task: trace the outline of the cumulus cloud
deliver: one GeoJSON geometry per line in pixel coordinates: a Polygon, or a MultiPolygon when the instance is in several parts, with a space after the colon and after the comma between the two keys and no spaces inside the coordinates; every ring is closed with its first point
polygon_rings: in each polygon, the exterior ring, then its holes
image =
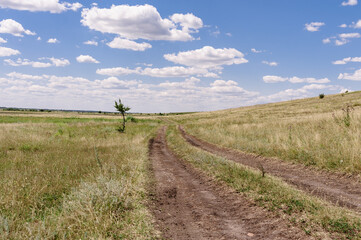
{"type": "Polygon", "coordinates": [[[178,14],[173,14],[170,18],[174,23],[179,24],[184,32],[193,32],[193,31],[197,32],[198,30],[199,29],[203,27],[203,22],[201,19],[190,13],[185,14],[181,14],[177,13],[178,14]]]}
{"type": "Polygon", "coordinates": [[[21,0],[1,0],[0,3],[0,7],[3,8],[8,8],[18,10],[24,10],[34,12],[42,11],[54,13],[59,13],[70,10],[75,11],[76,11],[83,6],[78,2],[74,3],[62,2],[60,4],[59,0],[25,0],[27,1],[21,0]]]}
{"type": "Polygon", "coordinates": [[[327,78],[318,79],[314,78],[308,78],[290,77],[292,78],[276,76],[270,75],[268,75],[263,77],[263,81],[266,83],[275,83],[288,81],[292,83],[319,83],[319,84],[324,83],[328,83],[331,81],[327,78]]]}
{"type": "Polygon", "coordinates": [[[4,43],[8,43],[6,42],[8,41],[0,37],[0,44],[4,43]]]}
{"type": "Polygon", "coordinates": [[[288,78],[280,77],[281,76],[266,75],[268,76],[263,76],[263,81],[267,83],[271,83],[284,82],[288,80],[288,78]]]}
{"type": "Polygon", "coordinates": [[[20,51],[16,50],[11,48],[3,47],[0,46],[0,57],[6,57],[14,55],[19,55],[20,53],[20,51]]]}
{"type": "Polygon", "coordinates": [[[193,76],[214,77],[218,77],[218,75],[210,72],[207,69],[201,68],[185,67],[179,66],[172,66],[174,67],[152,68],[148,67],[143,69],[144,68],[139,67],[132,69],[120,67],[113,68],[109,68],[97,69],[96,73],[101,75],[112,76],[119,76],[133,74],[149,76],[154,77],[186,77],[193,76]]]}
{"type": "Polygon", "coordinates": [[[98,46],[98,42],[94,40],[89,40],[83,43],[83,44],[87,45],[91,45],[98,46]]]}
{"type": "Polygon", "coordinates": [[[244,89],[238,86],[238,83],[232,80],[224,81],[226,80],[217,80],[212,83],[211,84],[210,91],[213,92],[220,94],[233,95],[238,95],[242,94],[243,95],[247,95],[248,97],[255,96],[259,94],[258,92],[251,92],[244,89]]]}
{"type": "Polygon", "coordinates": [[[50,38],[50,40],[49,38],[47,42],[52,44],[59,43],[61,42],[55,38],[50,38]]]}
{"type": "Polygon", "coordinates": [[[347,57],[349,58],[345,58],[341,60],[339,60],[332,62],[333,64],[338,65],[342,65],[346,64],[350,62],[361,62],[361,57],[347,57]]]}
{"type": "Polygon", "coordinates": [[[30,66],[36,68],[45,68],[54,66],[57,67],[62,67],[66,66],[70,64],[69,60],[63,58],[59,59],[53,57],[51,58],[40,58],[37,60],[48,60],[46,61],[31,61],[27,59],[23,59],[19,58],[15,61],[8,59],[4,60],[4,63],[8,64],[8,65],[16,67],[21,66],[30,66]]]}
{"type": "Polygon", "coordinates": [[[109,78],[102,80],[97,80],[96,79],[95,84],[98,84],[101,88],[108,89],[127,89],[138,86],[141,82],[142,81],[134,80],[126,81],[117,79],[119,78],[113,77],[109,77],[109,78]]]}
{"type": "Polygon", "coordinates": [[[223,65],[227,65],[247,63],[249,61],[244,58],[244,54],[233,48],[216,49],[210,46],[204,46],[203,48],[195,50],[170,54],[165,54],[164,57],[167,60],[179,64],[187,66],[191,66],[201,68],[217,68],[223,65]]]}
{"type": "Polygon", "coordinates": [[[347,73],[343,73],[339,74],[338,79],[350,80],[357,81],[361,81],[361,69],[356,70],[353,74],[347,73]]]}
{"type": "Polygon", "coordinates": [[[350,42],[350,39],[359,38],[361,37],[361,35],[358,33],[342,33],[335,37],[335,36],[324,39],[323,38],[323,42],[324,44],[331,43],[333,41],[336,46],[341,46],[346,44],[350,42]]]}
{"type": "Polygon", "coordinates": [[[0,22],[0,33],[4,33],[11,34],[18,37],[23,37],[23,34],[30,35],[36,35],[36,33],[29,30],[24,29],[24,27],[19,23],[12,19],[5,19],[0,22]]]}
{"type": "Polygon", "coordinates": [[[359,29],[361,28],[361,19],[356,22],[353,22],[350,27],[354,28],[359,29]]]}
{"type": "Polygon", "coordinates": [[[273,61],[273,62],[266,61],[262,61],[262,63],[270,66],[278,66],[278,63],[273,61]]]}
{"type": "Polygon", "coordinates": [[[99,31],[103,33],[117,34],[122,38],[132,40],[142,39],[151,40],[186,41],[195,40],[191,33],[196,31],[203,26],[202,20],[191,14],[173,14],[170,19],[162,18],[156,8],[153,6],[147,4],[134,6],[124,5],[113,5],[109,8],[99,8],[95,5],[90,9],[83,9],[81,23],[93,30],[99,31]],[[181,29],[177,28],[179,23],[181,29]]]}
{"type": "Polygon", "coordinates": [[[89,55],[81,55],[76,58],[77,62],[82,63],[99,63],[99,61],[98,61],[91,56],[89,55]]]}
{"type": "Polygon", "coordinates": [[[174,67],[154,68],[146,68],[140,72],[142,73],[140,74],[155,77],[186,77],[194,75],[199,76],[205,76],[209,73],[206,69],[196,68],[191,68],[193,67],[188,68],[179,66],[174,66],[174,67]]]}
{"type": "Polygon", "coordinates": [[[349,0],[342,2],[342,6],[354,6],[358,4],[358,0],[349,0]]]}
{"type": "Polygon", "coordinates": [[[200,82],[200,79],[195,77],[190,77],[192,78],[187,78],[185,81],[181,82],[168,82],[170,81],[164,82],[159,84],[159,86],[164,88],[185,89],[192,89],[196,88],[196,83],[200,82]]]}
{"type": "Polygon", "coordinates": [[[136,51],[144,51],[147,49],[152,47],[152,45],[148,43],[142,42],[144,43],[138,43],[134,41],[118,37],[115,37],[111,42],[107,43],[108,46],[112,48],[122,49],[126,49],[136,51]]]}
{"type": "Polygon", "coordinates": [[[314,32],[319,31],[320,27],[324,26],[326,24],[323,22],[313,22],[305,24],[305,28],[307,31],[314,32]]]}
{"type": "Polygon", "coordinates": [[[341,28],[347,28],[347,24],[342,24],[338,26],[341,28]]]}
{"type": "Polygon", "coordinates": [[[6,75],[12,79],[16,79],[29,80],[42,80],[47,78],[47,76],[45,75],[34,75],[24,74],[16,72],[12,72],[7,74],[6,75]]]}

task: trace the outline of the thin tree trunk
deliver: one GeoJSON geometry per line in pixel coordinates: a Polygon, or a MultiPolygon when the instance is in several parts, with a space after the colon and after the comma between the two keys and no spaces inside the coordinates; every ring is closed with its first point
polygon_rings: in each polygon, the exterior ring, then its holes
{"type": "Polygon", "coordinates": [[[123,119],[123,133],[125,130],[125,115],[126,114],[122,113],[123,119]]]}

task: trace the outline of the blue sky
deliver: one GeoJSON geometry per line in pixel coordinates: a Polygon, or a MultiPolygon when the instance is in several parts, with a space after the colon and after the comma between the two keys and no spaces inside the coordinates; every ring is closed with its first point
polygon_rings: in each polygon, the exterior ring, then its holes
{"type": "Polygon", "coordinates": [[[155,1],[116,1],[0,0],[0,106],[17,107],[94,110],[113,111],[113,100],[120,98],[136,112],[168,112],[213,110],[316,96],[321,93],[331,94],[349,91],[361,90],[361,4],[356,0],[238,0],[218,1],[214,0],[180,1],[159,0],[155,1]]]}

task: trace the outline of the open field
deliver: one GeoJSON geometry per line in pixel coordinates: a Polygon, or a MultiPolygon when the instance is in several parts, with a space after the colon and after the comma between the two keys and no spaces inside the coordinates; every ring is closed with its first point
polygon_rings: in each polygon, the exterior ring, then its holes
{"type": "MultiPolygon", "coordinates": [[[[148,141],[157,127],[157,122],[149,121],[145,123],[129,124],[129,131],[125,134],[119,134],[115,129],[117,125],[113,122],[93,120],[85,121],[76,120],[72,121],[65,119],[57,118],[55,123],[51,116],[40,122],[35,117],[33,123],[2,123],[0,127],[0,239],[148,239],[158,236],[153,227],[152,217],[145,206],[146,200],[146,185],[148,181],[148,160],[147,151],[148,141]]],[[[6,116],[2,122],[10,120],[6,116]]]]}
{"type": "Polygon", "coordinates": [[[238,239],[361,239],[360,193],[359,189],[360,147],[360,92],[343,95],[329,96],[322,100],[317,98],[220,111],[166,116],[156,115],[145,116],[137,115],[135,120],[127,122],[126,133],[119,133],[115,128],[120,124],[119,116],[86,115],[73,113],[32,113],[0,112],[0,239],[238,239]],[[342,109],[347,103],[351,107],[348,115],[342,109]]]}
{"type": "Polygon", "coordinates": [[[361,171],[361,91],[352,93],[327,96],[323,99],[313,98],[233,109],[213,112],[207,112],[178,117],[169,118],[183,125],[188,132],[200,138],[218,145],[246,152],[269,157],[276,157],[283,160],[300,163],[304,165],[337,172],[349,173],[355,175],[359,175],[361,171]],[[349,107],[349,113],[347,113],[347,104],[349,107]]]}

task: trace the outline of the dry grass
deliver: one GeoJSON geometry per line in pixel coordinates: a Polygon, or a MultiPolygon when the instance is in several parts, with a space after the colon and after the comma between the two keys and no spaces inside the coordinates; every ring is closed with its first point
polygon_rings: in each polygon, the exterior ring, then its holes
{"type": "Polygon", "coordinates": [[[128,123],[127,134],[120,134],[115,130],[117,123],[94,122],[75,123],[20,123],[0,124],[0,239],[138,239],[150,239],[158,236],[153,227],[152,218],[145,205],[147,197],[145,186],[149,180],[148,169],[147,143],[157,126],[157,122],[136,123],[128,123]]]}
{"type": "Polygon", "coordinates": [[[272,211],[280,217],[289,220],[291,225],[295,225],[301,228],[308,234],[312,235],[318,239],[361,239],[361,216],[348,210],[334,206],[317,198],[295,189],[278,178],[267,175],[263,177],[261,172],[241,165],[201,150],[188,144],[181,136],[173,125],[169,130],[167,139],[171,148],[176,152],[178,156],[192,164],[195,167],[201,170],[211,177],[229,186],[258,205],[272,211]]]}
{"type": "Polygon", "coordinates": [[[327,96],[323,99],[315,98],[241,108],[173,117],[171,119],[184,124],[188,132],[200,138],[219,145],[261,155],[283,159],[334,171],[340,171],[359,175],[361,168],[361,92],[355,92],[344,95],[327,96]],[[347,114],[342,110],[347,104],[354,107],[347,120],[347,114]]]}

